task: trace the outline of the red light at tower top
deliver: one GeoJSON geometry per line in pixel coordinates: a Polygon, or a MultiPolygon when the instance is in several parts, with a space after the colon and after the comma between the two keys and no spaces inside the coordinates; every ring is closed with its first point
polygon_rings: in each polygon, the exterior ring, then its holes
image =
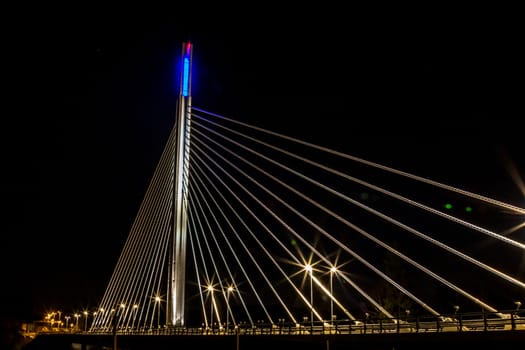
{"type": "Polygon", "coordinates": [[[187,43],[186,44],[186,48],[185,52],[186,50],[185,56],[189,56],[191,52],[191,43],[189,42],[187,43]]]}

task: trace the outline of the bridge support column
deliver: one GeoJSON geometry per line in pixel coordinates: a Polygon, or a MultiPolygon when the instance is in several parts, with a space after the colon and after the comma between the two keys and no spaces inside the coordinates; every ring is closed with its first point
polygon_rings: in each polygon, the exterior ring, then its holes
{"type": "Polygon", "coordinates": [[[186,239],[188,183],[191,109],[191,68],[192,46],[189,42],[183,44],[182,51],[181,80],[177,114],[177,139],[176,143],[174,180],[172,237],[170,247],[171,251],[167,299],[167,324],[173,326],[184,326],[185,275],[186,263],[186,239]]]}

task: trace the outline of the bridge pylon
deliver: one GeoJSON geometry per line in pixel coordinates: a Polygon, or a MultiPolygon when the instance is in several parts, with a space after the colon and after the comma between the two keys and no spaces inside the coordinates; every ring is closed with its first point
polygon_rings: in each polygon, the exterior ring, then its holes
{"type": "Polygon", "coordinates": [[[191,74],[193,45],[189,42],[184,42],[182,46],[182,52],[180,80],[180,87],[177,110],[177,139],[175,145],[175,164],[173,194],[173,211],[172,232],[170,242],[170,258],[168,275],[167,308],[167,324],[171,326],[184,326],[185,285],[187,226],[187,204],[188,196],[189,164],[191,117],[191,74]]]}

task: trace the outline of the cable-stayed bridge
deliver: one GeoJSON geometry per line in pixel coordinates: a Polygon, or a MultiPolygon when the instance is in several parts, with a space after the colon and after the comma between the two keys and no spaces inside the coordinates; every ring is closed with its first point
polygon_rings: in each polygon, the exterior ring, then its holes
{"type": "Polygon", "coordinates": [[[380,324],[384,328],[414,327],[439,328],[440,322],[457,326],[461,314],[466,325],[473,319],[472,329],[480,328],[478,321],[507,323],[513,330],[524,294],[525,245],[520,237],[523,232],[525,209],[520,207],[397,169],[207,111],[191,105],[191,45],[183,46],[181,89],[177,118],[100,305],[92,310],[93,320],[87,323],[91,332],[118,331],[151,331],[196,328],[218,332],[230,332],[236,329],[262,329],[288,326],[301,331],[309,327],[362,327],[367,324],[380,324]]]}
{"type": "Polygon", "coordinates": [[[523,240],[525,208],[415,174],[405,169],[398,169],[193,106],[191,99],[191,44],[185,43],[182,50],[181,85],[175,122],[100,303],[75,316],[84,326],[75,328],[85,334],[158,335],[189,334],[207,335],[272,334],[286,335],[451,332],[499,330],[525,330],[525,315],[521,307],[525,294],[525,244],[523,240]]]}

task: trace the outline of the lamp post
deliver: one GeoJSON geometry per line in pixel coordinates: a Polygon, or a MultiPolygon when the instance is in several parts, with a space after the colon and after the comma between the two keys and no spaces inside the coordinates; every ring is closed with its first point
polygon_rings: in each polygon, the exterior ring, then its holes
{"type": "Polygon", "coordinates": [[[52,312],[48,314],[49,321],[51,329],[54,325],[55,319],[55,315],[56,313],[54,312],[52,312]]]}
{"type": "Polygon", "coordinates": [[[135,304],[133,306],[134,313],[133,316],[133,321],[132,328],[136,327],[135,326],[136,318],[138,311],[138,306],[139,305],[135,304]]]}
{"type": "Polygon", "coordinates": [[[161,298],[158,296],[155,297],[155,301],[157,304],[157,309],[158,307],[157,314],[157,328],[160,328],[160,306],[161,298]]]}
{"type": "Polygon", "coordinates": [[[303,316],[303,324],[301,330],[301,335],[303,332],[303,330],[306,331],[306,326],[308,319],[308,317],[307,316],[303,316]]]}
{"type": "Polygon", "coordinates": [[[124,313],[125,315],[126,304],[122,303],[119,306],[120,310],[120,314],[118,318],[118,327],[120,328],[124,328],[123,325],[124,325],[125,317],[124,313]],[[124,320],[123,318],[124,315],[124,320]]]}
{"type": "Polygon", "coordinates": [[[313,276],[312,267],[309,263],[305,266],[305,270],[310,273],[310,321],[312,327],[313,325],[313,276]]]}
{"type": "MultiPolygon", "coordinates": [[[[454,321],[457,322],[458,322],[458,319],[457,314],[460,307],[458,306],[460,305],[455,305],[453,306],[454,310],[454,321]]],[[[457,328],[458,331],[461,331],[462,329],[462,321],[460,316],[459,322],[457,328]]]]}
{"type": "Polygon", "coordinates": [[[61,322],[61,313],[62,313],[61,311],[57,311],[58,315],[58,328],[60,328],[61,322]]]}
{"type": "Polygon", "coordinates": [[[83,313],[85,317],[85,319],[84,330],[87,331],[87,325],[88,313],[89,312],[85,311],[83,313]]]}
{"type": "Polygon", "coordinates": [[[213,287],[212,285],[208,285],[207,289],[209,293],[210,297],[210,328],[213,328],[213,287]]]}
{"type": "Polygon", "coordinates": [[[228,333],[229,327],[229,308],[230,310],[229,303],[229,298],[230,294],[233,290],[233,287],[231,286],[230,285],[227,289],[227,301],[226,318],[226,333],[228,333]]]}
{"type": "Polygon", "coordinates": [[[333,311],[333,275],[337,272],[337,268],[334,266],[333,265],[330,269],[330,321],[332,326],[333,324],[333,320],[334,316],[333,311]]]}
{"type": "Polygon", "coordinates": [[[520,301],[515,301],[514,304],[516,305],[516,309],[513,313],[511,319],[511,324],[512,330],[515,330],[516,328],[516,323],[515,319],[518,318],[518,312],[522,304],[520,301]]]}
{"type": "Polygon", "coordinates": [[[282,330],[284,326],[285,319],[283,318],[279,318],[278,323],[279,321],[279,334],[283,333],[282,332],[282,330]]]}
{"type": "Polygon", "coordinates": [[[74,316],[76,320],[75,325],[75,329],[78,330],[78,320],[80,316],[77,312],[75,315],[74,313],[74,316]]]}
{"type": "Polygon", "coordinates": [[[117,323],[117,319],[116,310],[115,308],[111,308],[109,312],[112,330],[115,331],[116,331],[117,323]]]}
{"type": "Polygon", "coordinates": [[[66,324],[66,330],[70,329],[68,328],[70,316],[65,316],[66,324]]]}

